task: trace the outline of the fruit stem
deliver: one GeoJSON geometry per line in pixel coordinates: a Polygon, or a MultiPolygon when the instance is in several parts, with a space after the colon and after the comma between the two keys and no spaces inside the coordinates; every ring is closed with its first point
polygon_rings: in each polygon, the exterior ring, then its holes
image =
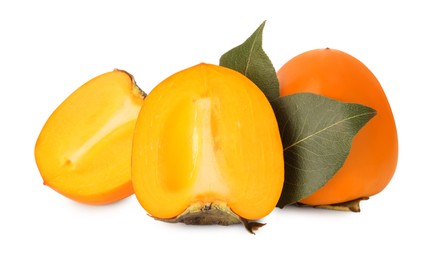
{"type": "Polygon", "coordinates": [[[124,70],[118,69],[114,69],[114,71],[120,71],[125,73],[131,78],[133,87],[132,92],[135,95],[143,99],[145,99],[147,95],[137,84],[133,75],[130,73],[124,70]]]}

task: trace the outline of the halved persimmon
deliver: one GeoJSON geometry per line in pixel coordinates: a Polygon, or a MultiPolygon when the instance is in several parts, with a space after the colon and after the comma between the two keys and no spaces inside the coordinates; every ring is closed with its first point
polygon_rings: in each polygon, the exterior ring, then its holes
{"type": "Polygon", "coordinates": [[[347,202],[369,197],[382,191],[391,180],[396,168],[398,156],[398,144],[396,126],[389,102],[378,80],[368,68],[361,62],[347,53],[337,50],[327,48],[312,50],[301,54],[288,61],[277,73],[279,79],[281,96],[302,92],[310,92],[346,102],[352,102],[368,106],[376,110],[378,114],[354,137],[350,153],[341,169],[336,174],[327,184],[308,197],[299,202],[310,205],[327,205],[347,202]]]}
{"type": "Polygon", "coordinates": [[[136,118],[142,105],[145,94],[138,88],[132,76],[125,71],[115,70],[94,78],[83,85],[73,93],[54,111],[45,124],[37,140],[35,148],[35,159],[45,185],[50,187],[65,196],[79,202],[91,204],[104,204],[116,201],[133,194],[133,188],[131,182],[131,158],[132,140],[136,118]]]}
{"type": "Polygon", "coordinates": [[[137,120],[133,144],[132,163],[132,179],[136,197],[147,212],[155,218],[173,222],[181,222],[195,224],[229,224],[259,219],[270,213],[275,207],[282,189],[284,174],[282,145],[274,112],[265,96],[254,83],[240,73],[223,67],[202,63],[174,74],[155,87],[147,97],[137,120]]]}

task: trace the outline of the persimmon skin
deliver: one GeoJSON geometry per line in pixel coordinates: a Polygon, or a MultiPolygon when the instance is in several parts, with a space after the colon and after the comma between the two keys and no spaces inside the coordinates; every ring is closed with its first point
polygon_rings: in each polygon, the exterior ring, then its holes
{"type": "Polygon", "coordinates": [[[398,142],[396,126],[389,102],[378,80],[368,68],[360,61],[347,53],[337,50],[326,48],[308,51],[293,58],[281,67],[277,74],[280,85],[280,95],[284,96],[301,92],[309,92],[346,102],[351,102],[369,106],[377,111],[377,115],[364,126],[354,138],[350,152],[343,166],[327,184],[311,195],[301,200],[301,203],[313,206],[335,204],[372,196],[382,191],[388,184],[394,175],[398,158],[398,142]]]}

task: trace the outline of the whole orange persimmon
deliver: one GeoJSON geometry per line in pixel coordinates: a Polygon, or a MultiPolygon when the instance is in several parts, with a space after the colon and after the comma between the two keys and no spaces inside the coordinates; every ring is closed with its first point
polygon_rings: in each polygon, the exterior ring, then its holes
{"type": "Polygon", "coordinates": [[[281,96],[302,92],[309,92],[346,102],[352,102],[371,107],[377,111],[377,115],[364,126],[354,138],[350,152],[343,166],[327,184],[311,195],[301,200],[300,203],[315,206],[337,204],[367,198],[378,193],[383,190],[392,178],[396,168],[398,157],[398,141],[395,121],[387,98],[378,80],[368,68],[360,61],[347,53],[329,48],[308,51],[293,58],[280,68],[277,74],[279,79],[281,96]]]}

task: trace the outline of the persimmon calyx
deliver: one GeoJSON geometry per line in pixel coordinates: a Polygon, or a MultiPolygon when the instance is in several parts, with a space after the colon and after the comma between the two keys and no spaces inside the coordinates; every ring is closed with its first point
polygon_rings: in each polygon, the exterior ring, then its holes
{"type": "Polygon", "coordinates": [[[298,206],[310,206],[316,208],[327,209],[331,210],[344,211],[356,212],[357,213],[361,211],[360,208],[360,202],[364,200],[368,200],[370,198],[368,197],[364,197],[360,198],[345,202],[341,203],[324,205],[317,205],[313,206],[298,202],[295,204],[298,206]]]}
{"type": "Polygon", "coordinates": [[[252,234],[256,231],[261,227],[265,225],[264,223],[254,222],[241,217],[232,211],[225,202],[218,201],[207,203],[197,202],[190,205],[183,213],[178,216],[174,218],[169,218],[165,219],[152,216],[154,219],[170,223],[183,223],[187,225],[213,225],[213,224],[225,226],[235,224],[243,224],[246,229],[252,234]]]}

